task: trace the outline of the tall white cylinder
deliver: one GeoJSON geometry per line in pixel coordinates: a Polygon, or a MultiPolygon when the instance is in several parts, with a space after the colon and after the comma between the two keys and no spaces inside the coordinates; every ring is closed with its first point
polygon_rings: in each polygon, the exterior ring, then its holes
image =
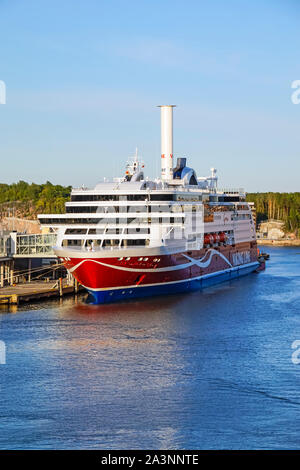
{"type": "Polygon", "coordinates": [[[166,181],[173,179],[173,109],[174,105],[164,105],[160,106],[161,110],[161,178],[166,181]]]}

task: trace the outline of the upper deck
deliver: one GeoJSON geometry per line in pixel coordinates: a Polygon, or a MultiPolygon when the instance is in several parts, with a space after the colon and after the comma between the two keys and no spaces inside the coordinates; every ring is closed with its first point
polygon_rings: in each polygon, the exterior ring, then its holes
{"type": "Polygon", "coordinates": [[[111,181],[105,179],[91,189],[84,187],[72,189],[70,201],[66,203],[66,214],[42,214],[38,215],[41,225],[59,233],[59,239],[74,246],[100,245],[101,248],[137,245],[151,246],[171,243],[172,238],[178,240],[201,240],[205,230],[219,234],[226,229],[228,240],[233,240],[233,232],[243,231],[242,239],[249,239],[251,216],[251,210],[245,200],[245,192],[241,189],[218,189],[216,171],[213,167],[209,176],[198,178],[194,169],[187,166],[186,158],[178,158],[174,167],[173,160],[172,106],[164,106],[162,111],[161,177],[153,180],[144,176],[144,165],[137,154],[127,162],[124,175],[111,181]]]}

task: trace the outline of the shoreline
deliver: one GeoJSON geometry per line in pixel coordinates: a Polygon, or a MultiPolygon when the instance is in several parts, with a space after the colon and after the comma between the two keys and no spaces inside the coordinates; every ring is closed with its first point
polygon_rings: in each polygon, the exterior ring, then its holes
{"type": "Polygon", "coordinates": [[[279,240],[261,239],[257,239],[257,245],[279,246],[300,246],[300,239],[290,240],[279,240]]]}

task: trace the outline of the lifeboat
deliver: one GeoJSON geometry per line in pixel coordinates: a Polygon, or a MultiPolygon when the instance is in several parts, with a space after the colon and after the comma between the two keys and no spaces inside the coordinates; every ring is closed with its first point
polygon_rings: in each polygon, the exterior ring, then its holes
{"type": "Polygon", "coordinates": [[[227,239],[227,236],[225,232],[221,232],[219,235],[219,240],[221,243],[225,243],[227,239]]]}
{"type": "Polygon", "coordinates": [[[217,233],[205,234],[204,239],[204,245],[211,245],[219,243],[225,243],[227,239],[227,236],[225,232],[219,232],[221,233],[217,233]]]}
{"type": "Polygon", "coordinates": [[[204,244],[206,245],[210,245],[214,243],[214,238],[212,234],[205,234],[204,239],[204,244]]]}
{"type": "Polygon", "coordinates": [[[214,233],[213,236],[214,243],[219,243],[220,239],[220,237],[218,233],[214,233]]]}

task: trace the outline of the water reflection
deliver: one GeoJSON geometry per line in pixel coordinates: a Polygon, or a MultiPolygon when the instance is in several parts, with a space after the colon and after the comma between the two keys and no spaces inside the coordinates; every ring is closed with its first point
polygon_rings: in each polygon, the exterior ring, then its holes
{"type": "Polygon", "coordinates": [[[273,256],[266,272],[190,294],[158,297],[105,305],[85,304],[85,296],[17,307],[14,315],[2,313],[0,317],[1,339],[6,340],[8,367],[1,368],[0,427],[6,431],[0,434],[0,448],[228,448],[258,448],[263,444],[271,448],[297,446],[299,425],[296,412],[299,374],[290,359],[290,344],[295,338],[299,324],[299,299],[295,292],[300,272],[298,258],[289,251],[282,250],[273,256]]]}

